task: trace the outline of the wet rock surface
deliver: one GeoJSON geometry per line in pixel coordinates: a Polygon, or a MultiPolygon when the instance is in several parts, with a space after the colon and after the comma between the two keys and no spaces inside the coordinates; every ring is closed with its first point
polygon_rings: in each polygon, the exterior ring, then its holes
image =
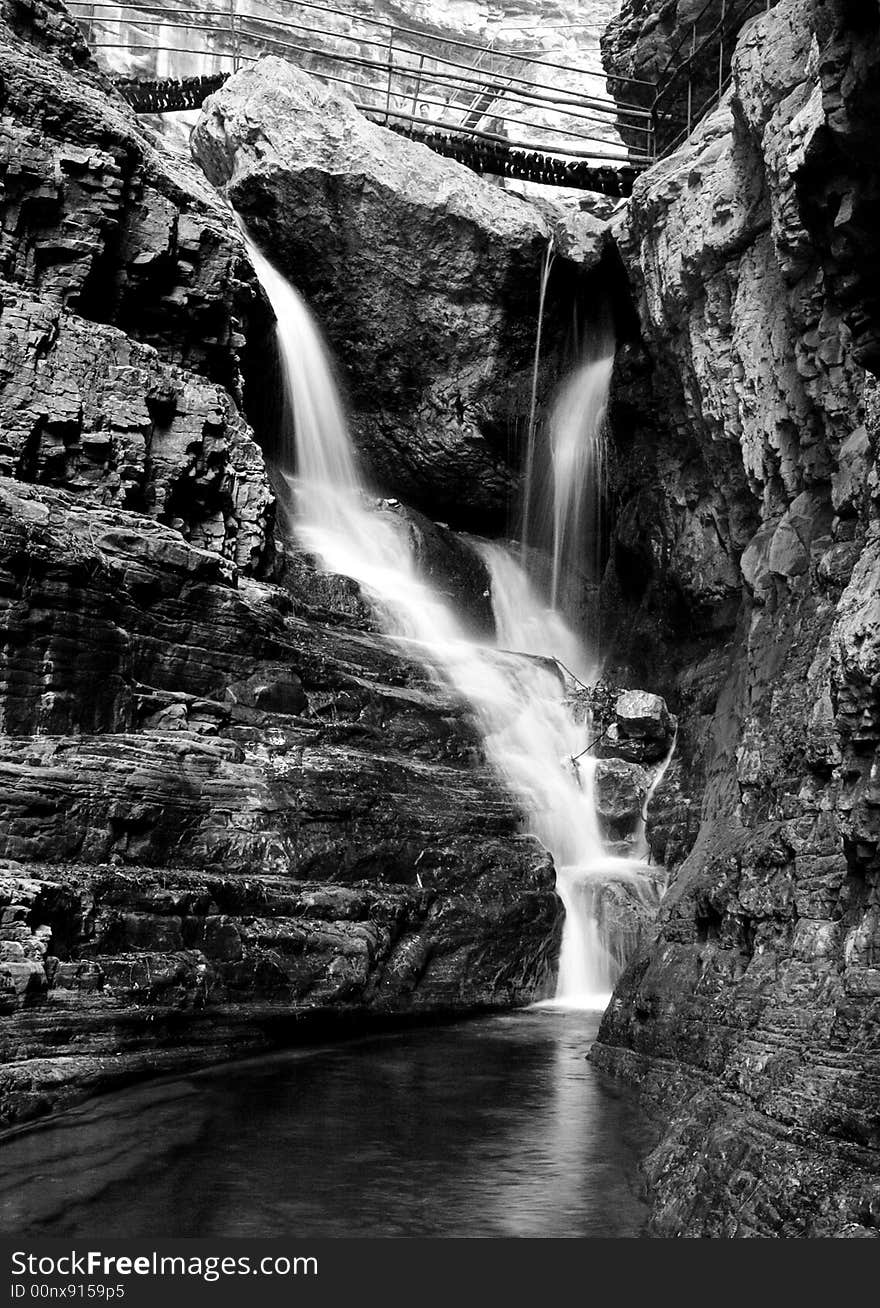
{"type": "Polygon", "coordinates": [[[608,857],[603,865],[592,866],[579,891],[591,911],[599,939],[608,956],[611,980],[619,976],[639,949],[654,940],[658,908],[667,883],[666,861],[675,868],[691,846],[700,814],[681,793],[681,764],[669,758],[674,748],[676,724],[662,697],[640,690],[626,690],[602,677],[590,686],[571,686],[565,696],[574,721],[590,723],[593,743],[576,764],[584,785],[591,785],[600,834],[608,857]],[[630,738],[617,731],[619,723],[632,733],[630,738]]]}
{"type": "Polygon", "coordinates": [[[289,64],[269,57],[233,78],[208,101],[193,136],[193,151],[207,173],[243,215],[255,239],[312,304],[340,362],[349,395],[354,436],[379,488],[456,526],[470,525],[479,530],[502,525],[517,476],[518,447],[528,416],[542,264],[552,239],[565,251],[576,247],[577,264],[558,256],[549,288],[540,390],[543,397],[556,374],[580,269],[598,257],[602,225],[582,214],[578,233],[551,205],[532,206],[481,179],[462,166],[366,120],[352,104],[289,64]]]}
{"type": "Polygon", "coordinates": [[[610,870],[592,881],[587,890],[599,937],[607,949],[614,972],[619,975],[642,948],[649,947],[654,938],[657,913],[665,887],[665,873],[662,867],[641,870],[637,874],[628,876],[619,871],[610,870]]]}
{"type": "Polygon", "coordinates": [[[635,829],[643,818],[649,789],[649,777],[645,769],[634,763],[617,757],[607,757],[597,762],[595,773],[596,810],[607,837],[611,839],[623,839],[635,829]]]}
{"type": "MultiPolygon", "coordinates": [[[[662,691],[679,719],[678,745],[647,836],[676,875],[660,909],[658,938],[641,949],[619,984],[592,1055],[603,1066],[635,1079],[662,1116],[662,1140],[647,1162],[657,1234],[708,1236],[877,1236],[878,951],[877,698],[878,575],[876,485],[877,383],[859,364],[872,361],[866,287],[853,267],[850,296],[836,290],[829,268],[846,257],[847,238],[829,242],[814,213],[828,198],[808,160],[837,131],[829,68],[849,42],[855,75],[847,91],[844,136],[872,119],[863,81],[866,32],[837,5],[832,26],[816,27],[813,5],[784,0],[742,32],[730,94],[683,148],[644,175],[617,230],[617,246],[635,294],[644,336],[629,346],[618,372],[613,476],[620,502],[606,602],[621,614],[609,674],[662,691]]],[[[865,191],[851,178],[854,214],[872,192],[865,191]]],[[[866,242],[863,264],[869,270],[876,243],[866,242]]]]}

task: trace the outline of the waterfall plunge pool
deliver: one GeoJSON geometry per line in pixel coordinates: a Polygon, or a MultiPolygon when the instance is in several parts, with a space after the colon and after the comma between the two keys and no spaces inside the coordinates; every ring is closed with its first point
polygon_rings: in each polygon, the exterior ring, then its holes
{"type": "Polygon", "coordinates": [[[650,1149],[652,1134],[630,1090],[608,1078],[585,1060],[601,1018],[597,1012],[529,1010],[443,1026],[425,1027],[223,1065],[180,1078],[147,1083],[82,1105],[41,1126],[9,1135],[0,1145],[0,1230],[27,1236],[106,1237],[640,1237],[648,1214],[639,1194],[638,1160],[650,1149]]]}

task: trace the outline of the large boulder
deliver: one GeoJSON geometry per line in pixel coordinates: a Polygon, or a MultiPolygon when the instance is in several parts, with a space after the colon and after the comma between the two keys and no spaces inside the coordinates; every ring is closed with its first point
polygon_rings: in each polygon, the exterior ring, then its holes
{"type": "MultiPolygon", "coordinates": [[[[350,400],[355,437],[380,488],[455,525],[501,521],[515,480],[516,452],[509,449],[510,437],[528,418],[542,266],[552,240],[586,263],[598,257],[600,226],[595,223],[573,235],[570,221],[506,193],[460,165],[367,120],[351,103],[281,59],[267,58],[235,76],[207,102],[192,137],[192,151],[211,180],[224,189],[258,243],[312,303],[340,361],[350,400]]],[[[561,255],[554,264],[548,292],[540,393],[554,380],[577,279],[577,266],[561,255]]]]}
{"type": "Polygon", "coordinates": [[[595,772],[595,797],[597,813],[607,835],[614,839],[624,839],[637,829],[644,817],[644,812],[650,784],[647,772],[637,764],[618,758],[604,758],[597,762],[595,772]]]}
{"type": "Polygon", "coordinates": [[[661,696],[641,690],[627,690],[617,697],[614,708],[614,719],[607,728],[598,745],[598,754],[604,758],[616,758],[643,765],[658,763],[669,753],[674,736],[676,724],[661,696]]]}

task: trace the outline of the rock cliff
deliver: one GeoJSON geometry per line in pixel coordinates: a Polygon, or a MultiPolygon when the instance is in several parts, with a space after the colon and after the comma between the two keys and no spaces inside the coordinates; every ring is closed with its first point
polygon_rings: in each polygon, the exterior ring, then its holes
{"type": "Polygon", "coordinates": [[[682,149],[645,173],[613,234],[635,300],[642,331],[624,350],[614,399],[616,524],[606,602],[617,615],[614,659],[623,667],[670,669],[666,692],[679,715],[681,756],[689,767],[672,782],[689,804],[686,823],[662,808],[656,836],[681,866],[661,909],[658,937],[631,964],[616,991],[592,1056],[601,1065],[638,1081],[663,1115],[662,1138],[647,1163],[657,1233],[665,1235],[875,1235],[880,1231],[877,1026],[880,1009],[877,758],[880,613],[876,458],[879,414],[876,366],[875,236],[864,238],[877,167],[858,169],[872,115],[879,15],[857,15],[845,4],[784,0],[740,34],[730,92],[682,149]]]}
{"type": "MultiPolygon", "coordinates": [[[[877,1235],[878,1161],[880,590],[877,244],[877,13],[839,0],[784,0],[742,31],[726,98],[680,151],[647,172],[603,245],[594,226],[567,229],[551,207],[530,207],[356,117],[352,108],[273,60],[237,78],[208,106],[195,139],[199,158],[321,313],[345,370],[358,440],[381,488],[456,524],[502,521],[526,414],[542,258],[555,243],[540,397],[555,377],[586,264],[620,300],[609,475],[611,537],[601,605],[612,681],[662,690],[677,717],[677,750],[652,809],[647,839],[675,876],[652,934],[639,905],[612,885],[597,910],[636,955],[616,990],[592,1058],[641,1085],[664,1126],[647,1166],[658,1235],[877,1235]]],[[[125,1077],[227,1057],[323,1024],[521,1004],[551,986],[561,925],[552,864],[489,769],[463,704],[432,682],[404,643],[378,637],[361,595],[276,539],[274,498],[261,447],[272,427],[263,403],[271,322],[230,212],[194,167],[169,155],[111,91],[60,6],[33,0],[2,7],[0,368],[0,1123],[26,1120],[125,1077]]],[[[615,696],[597,772],[601,823],[610,841],[629,841],[676,727],[654,696],[615,696]]],[[[648,71],[692,9],[628,3],[605,48],[611,73],[648,71]]],[[[474,624],[486,624],[484,577],[453,534],[396,502],[441,584],[470,597],[474,624]]],[[[483,7],[462,4],[463,21],[483,23],[483,7]]]]}
{"type": "MultiPolygon", "coordinates": [[[[272,322],[231,213],[194,167],[169,155],[107,86],[58,5],[5,5],[0,29],[3,87],[0,139],[3,194],[0,263],[0,650],[0,1122],[23,1121],[124,1077],[222,1058],[293,1036],[310,1023],[505,1006],[533,998],[551,986],[561,921],[552,865],[483,760],[477,735],[461,703],[431,683],[404,645],[375,636],[365,603],[345,579],[321,576],[307,557],[279,546],[270,478],[242,405],[271,380],[262,352],[272,322]]],[[[411,524],[442,578],[468,589],[460,544],[414,515],[411,524]]]]}
{"type": "Polygon", "coordinates": [[[253,273],[243,256],[243,244],[225,209],[196,167],[167,153],[142,127],[94,66],[61,6],[31,1],[3,4],[0,49],[4,73],[0,159],[3,175],[3,220],[0,275],[33,291],[46,303],[66,308],[91,321],[115,323],[130,335],[159,349],[165,359],[201,373],[239,395],[245,328],[256,330],[263,302],[255,297],[253,273]]]}

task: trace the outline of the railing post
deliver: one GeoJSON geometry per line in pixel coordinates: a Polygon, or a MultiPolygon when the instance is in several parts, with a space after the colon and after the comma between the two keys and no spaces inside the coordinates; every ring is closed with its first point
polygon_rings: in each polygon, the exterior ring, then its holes
{"type": "Polygon", "coordinates": [[[417,112],[417,103],[420,90],[425,58],[423,52],[419,57],[419,64],[412,104],[411,112],[414,118],[417,112]]]}
{"type": "Polygon", "coordinates": [[[693,84],[693,59],[696,49],[696,23],[694,23],[692,30],[691,53],[688,68],[687,118],[687,132],[689,136],[692,129],[693,84]]]}
{"type": "Polygon", "coordinates": [[[391,89],[391,82],[393,66],[393,55],[394,41],[396,29],[393,26],[390,31],[389,37],[387,57],[387,79],[385,113],[385,126],[388,125],[390,109],[391,89]]]}
{"type": "Polygon", "coordinates": [[[232,51],[233,69],[234,73],[238,71],[240,63],[239,56],[239,42],[237,26],[237,0],[229,0],[230,27],[232,51]]]}

